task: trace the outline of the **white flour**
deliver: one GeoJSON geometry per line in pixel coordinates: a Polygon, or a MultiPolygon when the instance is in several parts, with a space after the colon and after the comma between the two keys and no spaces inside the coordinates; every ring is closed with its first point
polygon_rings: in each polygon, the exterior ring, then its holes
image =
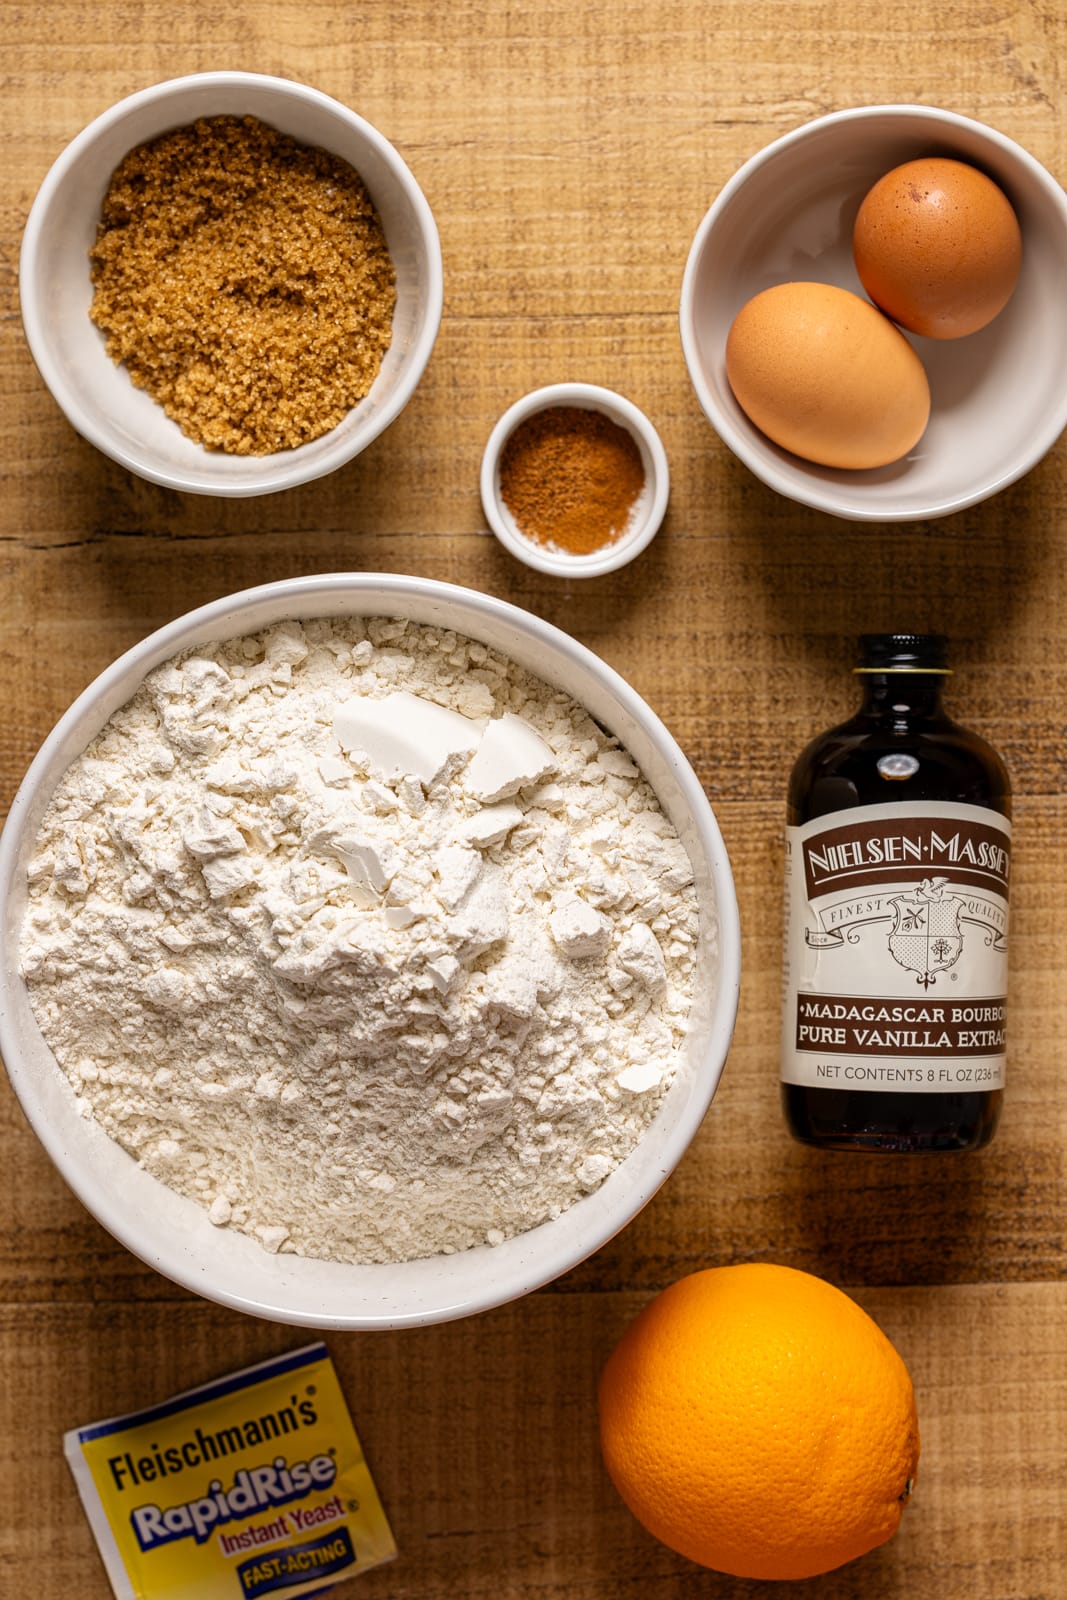
{"type": "Polygon", "coordinates": [[[20,952],[35,1013],[84,1110],[158,1179],[207,1206],[212,1221],[254,1234],[268,1249],[346,1260],[399,1260],[501,1240],[555,1215],[599,1184],[631,1150],[671,1078],[692,998],[697,919],[691,864],[631,758],[574,703],[490,649],[457,635],[399,621],[292,623],[181,657],[158,669],[63,777],[39,837],[20,952]]]}

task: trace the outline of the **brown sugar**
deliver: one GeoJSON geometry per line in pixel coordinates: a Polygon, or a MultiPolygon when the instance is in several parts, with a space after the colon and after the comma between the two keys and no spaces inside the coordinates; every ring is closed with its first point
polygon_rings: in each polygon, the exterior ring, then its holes
{"type": "Polygon", "coordinates": [[[626,530],[634,505],[644,485],[645,473],[639,448],[629,432],[600,411],[565,405],[539,411],[520,423],[504,444],[500,464],[500,493],[522,533],[537,542],[575,554],[589,554],[617,540],[626,530]]]}
{"type": "Polygon", "coordinates": [[[89,315],[107,337],[107,351],[192,439],[211,449],[239,455],[261,455],[305,444],[330,430],[369,392],[391,342],[396,276],[378,214],[356,170],[322,149],[307,147],[252,117],[217,116],[170,132],[129,152],[112,176],[90,258],[94,297],[89,315]]]}

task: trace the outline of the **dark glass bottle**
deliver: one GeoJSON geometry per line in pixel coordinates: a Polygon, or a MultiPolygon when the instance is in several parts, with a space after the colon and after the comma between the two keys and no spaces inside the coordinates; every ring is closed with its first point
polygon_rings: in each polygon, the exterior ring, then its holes
{"type": "Polygon", "coordinates": [[[1007,908],[1010,855],[1010,785],[1003,761],[984,740],[950,720],[940,705],[947,668],[946,641],[938,635],[865,635],[859,643],[863,705],[854,717],[811,741],[794,766],[788,796],[782,1093],[785,1118],[795,1138],[827,1149],[887,1151],[974,1150],[990,1141],[1003,1099],[1007,908]]]}

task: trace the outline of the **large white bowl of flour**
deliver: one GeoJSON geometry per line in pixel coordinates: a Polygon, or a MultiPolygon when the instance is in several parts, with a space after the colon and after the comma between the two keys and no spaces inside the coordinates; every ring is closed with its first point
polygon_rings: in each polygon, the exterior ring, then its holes
{"type": "MultiPolygon", "coordinates": [[[[730,868],[714,814],[691,766],[659,719],[614,670],[557,628],[493,597],[409,576],[334,573],[272,584],[215,601],[157,631],[116,661],[76,701],[42,746],[12,805],[0,843],[4,957],[0,963],[0,1046],[14,1088],[40,1140],[85,1207],[137,1256],[182,1286],[243,1312],[314,1328],[396,1328],[470,1315],[538,1288],[586,1258],[623,1227],[664,1183],[697,1131],[719,1082],[736,1015],[740,956],[738,914],[730,868]],[[365,752],[373,745],[390,782],[360,792],[366,827],[338,834],[330,796],[346,788],[344,758],[316,755],[316,780],[329,801],[318,835],[303,814],[301,838],[326,839],[327,864],[302,846],[261,899],[267,906],[276,978],[271,980],[293,1015],[294,1040],[311,1018],[329,1018],[318,1033],[325,1077],[336,1076],[338,992],[350,984],[355,1029],[383,1073],[360,1080],[355,1121],[351,1104],[309,1157],[301,1129],[315,1132],[332,1116],[329,1094],[318,1103],[314,1056],[301,1065],[302,1078],[285,1061],[287,1035],[243,1010],[213,1005],[200,1061],[191,1068],[165,1055],[166,1016],[182,1010],[183,969],[211,986],[214,909],[224,908],[229,927],[253,904],[238,825],[249,834],[248,805],[258,803],[275,835],[255,848],[269,855],[284,839],[295,788],[264,746],[250,766],[266,776],[268,804],[217,731],[233,710],[213,710],[211,651],[226,642],[273,632],[270,662],[254,664],[249,681],[262,702],[266,675],[281,697],[297,671],[305,624],[321,638],[364,618],[378,643],[355,653],[356,676],[373,653],[376,672],[396,664],[396,686],[376,678],[374,718],[357,706],[335,724],[341,744],[358,746],[361,784],[369,780],[365,752]],[[98,934],[110,915],[126,961],[148,938],[173,953],[155,961],[143,994],[129,993],[124,1025],[139,1049],[159,1052],[164,1087],[170,1073],[191,1074],[195,1135],[175,1091],[174,1127],[138,1132],[137,1070],[113,1062],[92,1022],[82,1037],[62,1033],[65,1072],[38,1024],[23,967],[28,916],[38,916],[36,960],[54,976],[64,966],[89,967],[78,921],[57,937],[66,899],[83,908],[94,895],[90,835],[77,826],[98,775],[107,800],[107,852],[128,853],[122,909],[89,918],[98,934]],[[515,1207],[498,1182],[506,1168],[471,1166],[470,1195],[456,1186],[457,1229],[405,1236],[400,1220],[414,1213],[382,1156],[382,1105],[395,1095],[399,1133],[414,1160],[424,1127],[439,1153],[466,1118],[468,1147],[485,1135],[524,1151],[528,1166],[538,1139],[548,1153],[576,1126],[578,1189],[559,1190],[564,1210],[516,1232],[515,1207]],[[647,784],[674,848],[676,839],[690,875],[669,867],[660,882],[683,884],[694,914],[648,918],[655,940],[630,903],[621,936],[598,886],[575,881],[573,859],[617,863],[619,826],[609,802],[647,784]],[[575,700],[592,717],[596,738],[586,741],[589,763],[600,763],[581,796],[606,807],[599,826],[553,770],[520,718],[511,723],[499,690],[493,707],[481,671],[481,646],[543,685],[546,704],[575,700]],[[114,715],[129,707],[150,674],[156,705],[170,705],[167,671],[175,658],[194,664],[174,691],[165,740],[179,755],[177,773],[165,752],[139,786],[128,786],[116,755],[86,770],[83,755],[114,715]],[[433,904],[460,960],[441,955],[423,965],[424,1002],[402,1035],[371,1013],[389,1013],[392,940],[432,924],[419,897],[418,828],[434,848],[433,904]],[[189,812],[175,871],[147,856],[140,871],[141,834],[157,790],[177,784],[185,748],[200,761],[211,741],[211,806],[189,812]],[[464,645],[452,670],[451,723],[407,703],[412,653],[382,634],[383,619],[404,619],[448,653],[451,633],[477,647],[472,656],[464,645]],[[615,1105],[654,1105],[627,1154],[581,1100],[597,1076],[582,1064],[621,1048],[613,1011],[639,1020],[625,1034],[626,1057],[609,1063],[615,1105]],[[525,854],[522,894],[547,906],[551,935],[534,934],[512,908],[511,944],[516,948],[502,963],[494,888],[504,871],[497,863],[525,854]],[[683,1017],[674,1016],[671,1070],[658,1087],[649,1031],[663,977],[654,964],[666,949],[668,974],[684,971],[687,1002],[683,1017]],[[524,1039],[530,1047],[498,1070],[515,1093],[510,1109],[499,1085],[470,1070],[463,1025],[524,1039]],[[388,936],[354,952],[332,908],[321,909],[340,873],[357,907],[375,902],[388,936]],[[427,1237],[443,1247],[407,1260],[319,1259],[321,1218],[333,1207],[338,1238],[366,1249],[366,1236],[408,1255],[427,1237]],[[437,769],[454,773],[465,761],[475,778],[454,791],[469,814],[449,819],[443,836],[439,804],[422,823],[420,785],[395,776],[406,761],[433,800],[437,769]],[[287,1237],[287,1204],[293,1212],[301,1183],[321,1185],[320,1234],[294,1229],[287,1237]],[[130,1096],[136,1158],[104,1130],[106,1105],[130,1096]],[[485,1003],[445,1028],[431,1021],[459,990],[473,988],[485,1003]],[[352,1232],[350,1161],[367,1197],[370,1233],[352,1232]],[[280,1200],[243,1230],[249,1191],[268,1189],[277,1175],[280,1200]],[[556,882],[551,866],[570,828],[595,848],[575,851],[556,882]],[[619,1006],[605,987],[603,1027],[594,978],[610,949],[619,1006]],[[72,807],[57,831],[54,805],[71,771],[83,771],[72,807]],[[185,914],[182,871],[195,875],[205,916],[185,914]],[[258,1123],[250,1156],[239,1129],[264,1098],[270,1117],[258,1123]],[[51,816],[44,877],[60,885],[38,900],[44,823],[51,816]],[[472,758],[451,748],[463,744],[464,714],[481,739],[472,758]],[[376,1107],[361,1149],[350,1148],[364,1105],[376,1107]],[[566,1046],[566,1070],[554,1084],[553,1037],[566,1046]],[[477,1195],[486,1193],[491,1211],[479,1233],[477,1195]],[[277,1162],[262,1127],[278,1127],[277,1162]],[[404,838],[388,833],[403,811],[404,838]],[[245,1072],[242,1028],[250,1021],[245,1072]],[[210,1128],[218,1129],[218,1152],[210,1149],[210,1128]],[[418,1109],[420,1086],[426,1084],[426,1110],[418,1109]]],[[[235,941],[223,941],[217,958],[219,993],[240,988],[235,941]]],[[[644,800],[623,801],[622,835],[656,822],[644,800]]],[[[482,1064],[499,1056],[497,1034],[477,1042],[482,1064]]],[[[106,939],[92,952],[110,983],[106,939]]],[[[547,1177],[528,1192],[543,1205],[547,1177]]],[[[352,674],[351,638],[344,643],[345,670],[352,674]]]]}

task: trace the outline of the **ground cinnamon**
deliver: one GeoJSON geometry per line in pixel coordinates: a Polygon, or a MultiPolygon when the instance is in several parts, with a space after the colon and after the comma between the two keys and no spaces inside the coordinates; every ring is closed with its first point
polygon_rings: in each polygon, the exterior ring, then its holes
{"type": "Polygon", "coordinates": [[[624,532],[646,478],[640,452],[632,435],[602,412],[575,406],[552,406],[522,421],[505,443],[500,462],[500,492],[520,531],[535,542],[575,554],[588,554],[616,541],[624,532]]]}

